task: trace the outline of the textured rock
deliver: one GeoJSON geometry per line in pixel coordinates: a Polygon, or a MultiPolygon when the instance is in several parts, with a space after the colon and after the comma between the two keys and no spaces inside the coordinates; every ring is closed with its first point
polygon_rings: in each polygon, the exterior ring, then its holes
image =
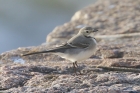
{"type": "MultiPolygon", "coordinates": [[[[95,73],[88,72],[84,75],[79,75],[77,76],[69,74],[65,74],[61,73],[62,74],[44,74],[50,67],[45,66],[45,64],[39,65],[38,68],[39,69],[37,73],[36,70],[33,70],[34,66],[31,64],[20,65],[16,65],[16,67],[13,63],[13,65],[3,66],[1,69],[2,72],[0,78],[4,77],[1,80],[1,90],[4,89],[9,89],[8,92],[16,91],[17,92],[28,92],[26,93],[33,92],[56,92],[56,93],[61,92],[89,92],[100,93],[98,92],[107,93],[128,93],[131,91],[139,91],[138,85],[139,87],[140,85],[140,75],[139,73],[137,74],[129,72],[103,72],[93,72],[95,73]],[[46,70],[41,72],[39,70],[43,68],[46,68],[46,70]],[[5,74],[8,73],[8,75],[5,74]],[[21,78],[22,76],[22,80],[21,78]]],[[[55,69],[56,72],[58,73],[59,71],[59,69],[55,69]]],[[[50,73],[54,72],[51,70],[50,69],[50,73]]],[[[58,67],[61,67],[61,64],[59,64],[60,66],[58,67]]]]}
{"type": "Polygon", "coordinates": [[[61,26],[56,27],[47,37],[47,42],[52,42],[56,41],[59,43],[58,39],[63,39],[64,41],[71,37],[74,34],[78,32],[78,27],[85,25],[91,26],[99,29],[99,33],[95,33],[98,34],[105,34],[109,35],[111,34],[126,33],[130,33],[139,32],[140,30],[140,6],[140,2],[139,0],[135,0],[135,2],[132,0],[125,0],[121,1],[117,0],[99,0],[94,4],[89,6],[82,9],[75,13],[70,22],[68,22],[61,26]]]}

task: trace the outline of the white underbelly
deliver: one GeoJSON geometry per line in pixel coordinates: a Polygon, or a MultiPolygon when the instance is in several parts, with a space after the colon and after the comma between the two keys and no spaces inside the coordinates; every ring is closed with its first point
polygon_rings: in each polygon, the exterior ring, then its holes
{"type": "Polygon", "coordinates": [[[96,50],[95,46],[94,49],[92,49],[88,50],[88,49],[83,51],[76,54],[70,55],[72,54],[69,54],[57,53],[57,55],[61,56],[61,57],[71,61],[71,62],[80,61],[84,60],[92,56],[95,52],[95,48],[96,50]]]}

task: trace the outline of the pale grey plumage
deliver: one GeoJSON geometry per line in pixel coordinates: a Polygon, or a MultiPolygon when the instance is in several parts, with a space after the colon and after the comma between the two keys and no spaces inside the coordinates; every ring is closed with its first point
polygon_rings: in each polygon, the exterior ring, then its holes
{"type": "Polygon", "coordinates": [[[93,55],[96,49],[96,45],[97,45],[95,38],[93,36],[94,34],[93,33],[99,30],[94,29],[91,27],[82,27],[84,28],[80,29],[79,33],[73,37],[69,40],[68,40],[66,44],[60,46],[49,50],[38,52],[31,53],[25,54],[22,56],[33,55],[31,54],[46,53],[51,53],[61,56],[61,57],[69,60],[75,63],[73,63],[74,67],[76,65],[77,67],[77,63],[75,62],[80,61],[86,59],[93,55]]]}

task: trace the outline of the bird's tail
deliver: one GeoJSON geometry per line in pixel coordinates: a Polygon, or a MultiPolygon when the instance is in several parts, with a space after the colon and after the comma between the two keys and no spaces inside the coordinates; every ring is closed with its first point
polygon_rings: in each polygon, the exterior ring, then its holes
{"type": "Polygon", "coordinates": [[[24,54],[20,55],[23,56],[25,56],[37,54],[43,53],[47,53],[54,52],[53,50],[48,50],[46,51],[35,52],[24,54]]]}

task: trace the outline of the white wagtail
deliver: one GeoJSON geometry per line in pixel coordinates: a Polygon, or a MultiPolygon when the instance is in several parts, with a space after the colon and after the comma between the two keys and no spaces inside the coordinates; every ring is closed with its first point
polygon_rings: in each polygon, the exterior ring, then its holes
{"type": "Polygon", "coordinates": [[[38,52],[29,53],[22,55],[24,56],[36,54],[43,53],[50,53],[58,55],[61,57],[71,61],[72,63],[73,61],[73,66],[75,70],[76,73],[76,67],[78,67],[77,62],[78,61],[80,61],[86,59],[90,57],[95,53],[97,44],[96,39],[92,36],[95,34],[93,33],[99,30],[95,29],[91,28],[93,27],[84,27],[82,28],[81,28],[78,34],[73,37],[64,44],[60,46],[49,50],[38,52]]]}

